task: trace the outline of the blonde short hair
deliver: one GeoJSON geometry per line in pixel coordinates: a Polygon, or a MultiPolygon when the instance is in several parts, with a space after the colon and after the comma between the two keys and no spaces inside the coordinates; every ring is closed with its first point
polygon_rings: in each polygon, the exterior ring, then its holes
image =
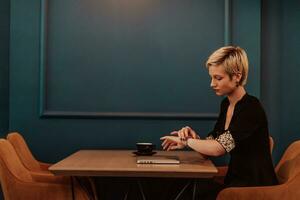
{"type": "Polygon", "coordinates": [[[246,52],[241,48],[237,46],[238,47],[230,46],[226,46],[220,48],[211,54],[208,59],[206,63],[206,67],[207,69],[211,66],[217,66],[222,65],[220,66],[224,67],[225,71],[229,76],[231,79],[234,74],[241,73],[241,79],[239,83],[239,85],[245,85],[247,81],[248,73],[248,60],[246,52]]]}

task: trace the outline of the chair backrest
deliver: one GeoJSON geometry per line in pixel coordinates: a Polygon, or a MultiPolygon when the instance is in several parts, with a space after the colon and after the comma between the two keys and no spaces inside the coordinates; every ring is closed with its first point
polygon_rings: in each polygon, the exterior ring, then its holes
{"type": "Polygon", "coordinates": [[[14,182],[19,180],[26,181],[30,182],[32,179],[31,175],[26,169],[21,162],[13,147],[8,141],[4,139],[0,139],[0,177],[2,189],[4,196],[7,196],[8,190],[9,192],[10,187],[13,183],[14,182]]]}
{"type": "Polygon", "coordinates": [[[1,170],[2,172],[2,167],[5,168],[7,168],[11,174],[12,174],[17,178],[24,180],[32,180],[31,175],[28,171],[23,165],[20,160],[13,146],[8,141],[4,139],[0,139],[0,154],[1,166],[1,170]]]}
{"type": "Polygon", "coordinates": [[[284,153],[281,159],[277,165],[275,169],[275,171],[277,175],[278,180],[280,184],[285,183],[292,179],[300,173],[300,140],[294,142],[290,145],[289,146],[284,153]]]}
{"type": "Polygon", "coordinates": [[[40,166],[39,162],[35,159],[30,150],[27,144],[22,135],[16,132],[12,132],[14,133],[9,133],[7,136],[7,140],[11,143],[19,157],[21,161],[26,168],[31,171],[38,171],[40,170],[40,166]]]}
{"type": "Polygon", "coordinates": [[[272,137],[273,136],[269,136],[270,150],[271,154],[272,154],[274,146],[274,141],[272,137]]]}

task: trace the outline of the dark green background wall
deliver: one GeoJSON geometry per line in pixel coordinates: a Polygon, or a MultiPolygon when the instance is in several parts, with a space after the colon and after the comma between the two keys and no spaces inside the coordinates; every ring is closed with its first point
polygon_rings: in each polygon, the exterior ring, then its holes
{"type": "Polygon", "coordinates": [[[9,45],[10,23],[10,2],[7,0],[1,0],[0,3],[0,135],[6,135],[4,134],[8,131],[9,121],[9,88],[9,45]]]}
{"type": "Polygon", "coordinates": [[[57,1],[49,1],[48,7],[40,7],[48,1],[29,0],[25,2],[1,0],[0,13],[0,54],[1,136],[8,131],[19,131],[24,135],[35,155],[41,160],[54,162],[79,149],[86,148],[134,148],[135,141],[151,141],[159,145],[159,136],[186,125],[193,126],[203,137],[213,127],[219,99],[209,89],[209,79],[204,68],[205,59],[210,52],[228,41],[245,48],[249,54],[251,71],[248,88],[250,93],[260,97],[266,109],[269,119],[270,131],[275,140],[275,162],[279,159],[286,146],[300,137],[299,104],[300,97],[299,92],[300,59],[298,55],[300,28],[300,2],[295,0],[259,1],[231,1],[230,11],[228,17],[224,11],[225,1],[160,1],[160,5],[153,5],[153,1],[131,1],[131,5],[111,4],[107,1],[57,1]],[[48,15],[44,15],[43,9],[48,10],[48,15]],[[206,12],[203,6],[212,12],[206,12]],[[224,15],[230,20],[225,21],[224,15]]]}
{"type": "MultiPolygon", "coordinates": [[[[5,137],[5,136],[9,129],[9,48],[10,42],[9,44],[10,30],[10,1],[8,0],[1,0],[0,3],[0,137],[5,137]]],[[[4,199],[2,197],[2,191],[0,191],[0,199],[4,199]]]]}
{"type": "Polygon", "coordinates": [[[135,148],[136,141],[151,141],[160,146],[159,137],[187,125],[194,127],[203,138],[213,126],[219,107],[220,98],[215,97],[209,86],[209,77],[204,66],[206,58],[212,51],[229,42],[243,46],[247,50],[251,63],[250,77],[248,87],[250,93],[260,96],[260,1],[237,1],[230,5],[225,1],[190,1],[173,0],[157,1],[145,0],[115,1],[38,1],[30,0],[25,2],[11,1],[11,24],[10,97],[10,130],[20,131],[27,139],[32,149],[39,158],[54,162],[79,149],[86,148],[135,148]],[[231,8],[226,10],[226,5],[231,8]]]}
{"type": "Polygon", "coordinates": [[[281,86],[281,99],[281,122],[282,126],[280,129],[281,132],[279,140],[282,144],[283,149],[291,142],[297,139],[299,139],[300,135],[300,106],[299,108],[300,100],[299,86],[300,64],[300,59],[299,55],[300,41],[299,37],[300,33],[300,25],[299,21],[300,17],[300,2],[295,0],[291,1],[282,1],[283,7],[282,13],[281,36],[281,49],[280,54],[282,59],[280,60],[281,68],[281,78],[280,82],[281,86]]]}
{"type": "Polygon", "coordinates": [[[283,152],[290,143],[300,138],[300,117],[299,119],[300,109],[299,105],[300,99],[299,89],[300,61],[299,55],[300,41],[299,37],[300,33],[300,2],[295,0],[282,1],[262,1],[262,77],[261,81],[262,85],[261,90],[261,96],[269,118],[271,135],[275,135],[275,142],[274,157],[277,162],[283,152]]]}

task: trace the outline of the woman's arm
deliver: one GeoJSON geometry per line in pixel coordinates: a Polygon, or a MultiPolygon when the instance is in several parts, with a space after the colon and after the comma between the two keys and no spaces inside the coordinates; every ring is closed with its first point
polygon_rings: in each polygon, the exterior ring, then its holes
{"type": "Polygon", "coordinates": [[[220,156],[225,154],[226,152],[222,145],[218,142],[215,140],[205,140],[188,138],[185,144],[194,150],[202,154],[209,156],[216,156],[214,157],[220,156]]]}
{"type": "Polygon", "coordinates": [[[182,140],[178,137],[174,136],[165,136],[160,139],[164,141],[163,142],[162,145],[164,150],[172,150],[181,149],[185,147],[186,146],[188,146],[194,150],[204,155],[211,156],[220,156],[226,153],[225,149],[223,147],[220,143],[215,140],[205,140],[189,138],[186,140],[182,140]]]}

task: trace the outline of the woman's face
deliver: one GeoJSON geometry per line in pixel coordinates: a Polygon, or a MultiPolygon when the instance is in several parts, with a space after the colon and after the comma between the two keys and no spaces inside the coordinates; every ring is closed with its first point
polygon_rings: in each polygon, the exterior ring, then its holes
{"type": "Polygon", "coordinates": [[[227,96],[233,93],[233,91],[237,88],[236,86],[237,80],[237,76],[233,75],[231,79],[230,80],[230,76],[226,73],[224,68],[222,66],[218,65],[219,66],[210,66],[209,69],[209,74],[211,78],[211,83],[210,85],[215,92],[217,96],[227,96]]]}

